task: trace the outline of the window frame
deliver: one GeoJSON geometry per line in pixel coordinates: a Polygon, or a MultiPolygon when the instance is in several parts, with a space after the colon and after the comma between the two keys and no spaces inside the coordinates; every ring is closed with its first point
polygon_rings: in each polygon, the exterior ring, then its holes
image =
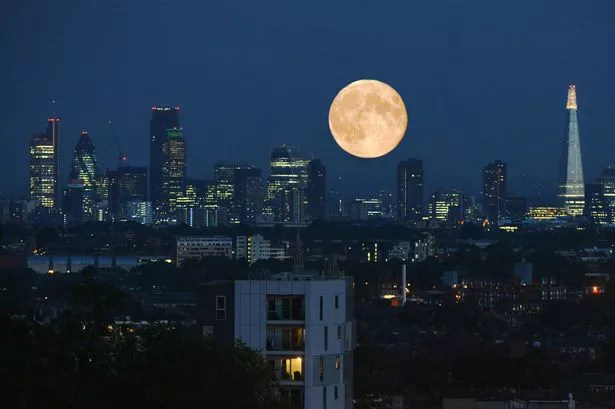
{"type": "Polygon", "coordinates": [[[218,321],[226,321],[227,317],[227,300],[226,296],[222,295],[217,295],[215,299],[215,320],[218,321]],[[222,301],[224,307],[220,307],[220,301],[222,301]]]}

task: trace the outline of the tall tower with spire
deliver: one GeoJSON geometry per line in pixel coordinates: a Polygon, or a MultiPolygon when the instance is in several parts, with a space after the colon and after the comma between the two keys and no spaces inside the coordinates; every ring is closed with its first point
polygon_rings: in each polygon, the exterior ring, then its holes
{"type": "Polygon", "coordinates": [[[583,215],[585,198],[583,169],[577,113],[578,105],[575,85],[570,85],[568,89],[568,95],[566,107],[569,112],[567,123],[567,128],[564,142],[562,158],[560,166],[560,171],[558,187],[558,197],[560,204],[569,216],[579,216],[583,215]]]}

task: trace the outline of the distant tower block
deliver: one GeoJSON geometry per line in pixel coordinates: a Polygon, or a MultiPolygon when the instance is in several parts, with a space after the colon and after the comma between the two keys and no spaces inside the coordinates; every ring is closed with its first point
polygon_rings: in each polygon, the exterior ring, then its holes
{"type": "Polygon", "coordinates": [[[407,267],[406,264],[402,264],[401,283],[401,306],[405,306],[407,299],[406,289],[407,285],[407,278],[406,271],[407,267]]]}
{"type": "Polygon", "coordinates": [[[583,215],[585,200],[584,181],[580,140],[577,113],[577,97],[575,85],[570,85],[568,91],[568,97],[566,106],[569,112],[568,120],[567,133],[564,140],[563,153],[560,166],[560,171],[558,189],[558,197],[560,206],[564,209],[567,215],[572,216],[579,216],[583,215]]]}

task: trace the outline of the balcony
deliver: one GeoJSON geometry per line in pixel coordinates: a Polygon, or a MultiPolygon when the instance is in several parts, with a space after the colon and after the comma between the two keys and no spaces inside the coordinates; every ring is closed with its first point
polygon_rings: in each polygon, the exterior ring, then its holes
{"type": "Polygon", "coordinates": [[[304,351],[305,347],[305,329],[302,327],[267,327],[267,334],[266,351],[304,351]]]}
{"type": "Polygon", "coordinates": [[[283,320],[292,321],[302,321],[305,319],[304,300],[304,296],[268,296],[267,298],[268,310],[267,319],[271,321],[283,320]]]}

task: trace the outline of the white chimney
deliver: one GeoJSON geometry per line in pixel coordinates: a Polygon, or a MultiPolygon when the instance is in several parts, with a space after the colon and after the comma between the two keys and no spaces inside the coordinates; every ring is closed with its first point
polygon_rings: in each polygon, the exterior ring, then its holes
{"type": "Polygon", "coordinates": [[[407,300],[406,291],[407,282],[406,273],[406,264],[402,265],[401,286],[401,306],[405,306],[407,300]]]}

